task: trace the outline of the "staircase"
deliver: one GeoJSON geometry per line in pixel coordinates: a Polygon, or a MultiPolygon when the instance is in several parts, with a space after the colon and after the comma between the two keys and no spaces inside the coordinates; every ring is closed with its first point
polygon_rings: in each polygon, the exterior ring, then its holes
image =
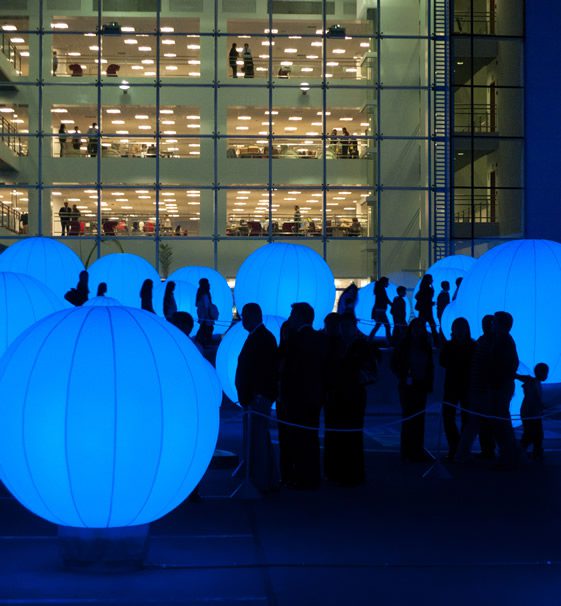
{"type": "Polygon", "coordinates": [[[433,147],[432,185],[431,190],[433,214],[433,262],[437,261],[450,253],[450,219],[452,215],[450,189],[450,68],[450,53],[449,0],[434,0],[433,23],[433,63],[432,67],[434,110],[432,141],[433,147]]]}

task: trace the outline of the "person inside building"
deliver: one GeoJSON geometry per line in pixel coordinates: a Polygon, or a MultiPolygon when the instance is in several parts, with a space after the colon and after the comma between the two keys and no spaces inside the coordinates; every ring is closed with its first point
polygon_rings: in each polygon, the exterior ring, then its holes
{"type": "Polygon", "coordinates": [[[254,78],[254,64],[252,54],[248,43],[245,43],[243,48],[242,55],[244,71],[244,78],[254,78]]]}
{"type": "Polygon", "coordinates": [[[73,132],[71,137],[72,141],[72,148],[77,152],[79,152],[81,145],[81,134],[78,126],[76,125],[73,132]]]}
{"type": "Polygon", "coordinates": [[[61,226],[62,236],[69,235],[69,229],[71,218],[71,209],[68,202],[66,200],[63,205],[59,211],[59,215],[61,226]]]}
{"type": "Polygon", "coordinates": [[[65,155],[65,149],[67,141],[68,135],[65,124],[61,123],[58,131],[59,149],[59,156],[62,157],[65,155]]]}
{"type": "Polygon", "coordinates": [[[98,134],[97,123],[93,122],[89,128],[87,132],[88,144],[87,143],[88,155],[91,157],[96,157],[98,153],[98,134]]]}
{"type": "Polygon", "coordinates": [[[302,226],[302,217],[299,205],[295,205],[294,210],[293,218],[294,226],[294,232],[298,234],[301,230],[302,226]]]}
{"type": "Polygon", "coordinates": [[[238,53],[237,44],[234,42],[229,52],[228,61],[229,61],[229,65],[232,71],[232,77],[237,79],[237,67],[238,53]]]}
{"type": "Polygon", "coordinates": [[[52,55],[52,76],[56,76],[58,68],[59,62],[58,55],[57,51],[53,50],[52,55]]]}

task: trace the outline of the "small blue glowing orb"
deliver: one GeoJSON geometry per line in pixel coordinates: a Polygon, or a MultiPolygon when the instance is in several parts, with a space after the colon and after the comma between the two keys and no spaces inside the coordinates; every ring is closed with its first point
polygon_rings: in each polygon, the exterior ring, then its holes
{"type": "MultiPolygon", "coordinates": [[[[366,335],[370,335],[375,323],[371,318],[373,308],[375,299],[374,292],[374,282],[360,288],[358,294],[358,300],[354,311],[358,321],[358,327],[361,332],[366,335]]],[[[397,295],[397,286],[391,283],[387,287],[386,291],[391,302],[397,295]]],[[[406,305],[406,318],[408,322],[411,315],[411,304],[409,299],[406,295],[405,299],[406,305]]],[[[388,305],[387,314],[392,330],[394,324],[392,316],[390,312],[390,306],[388,305]]],[[[377,332],[377,336],[385,336],[384,328],[380,327],[377,332]]]]}
{"type": "MultiPolygon", "coordinates": [[[[192,284],[198,289],[200,278],[207,278],[209,281],[212,300],[213,304],[217,306],[219,312],[219,316],[214,325],[214,334],[223,334],[230,326],[232,322],[232,318],[233,300],[232,291],[225,278],[218,272],[213,269],[202,266],[189,266],[180,268],[172,273],[167,280],[188,282],[192,284]]],[[[193,318],[197,321],[196,309],[193,318]]]]}
{"type": "MultiPolygon", "coordinates": [[[[238,396],[235,384],[235,377],[239,355],[247,338],[249,333],[244,329],[241,322],[236,322],[223,337],[217,352],[216,361],[216,370],[223,390],[227,397],[233,402],[238,404],[238,396]]],[[[285,319],[274,316],[264,316],[264,323],[266,327],[274,336],[278,345],[280,342],[280,329],[285,319]]]]}
{"type": "Polygon", "coordinates": [[[140,256],[127,253],[116,253],[104,256],[93,263],[89,268],[89,287],[91,292],[95,293],[100,282],[107,283],[109,293],[125,306],[140,308],[140,289],[145,279],[152,279],[155,286],[160,282],[160,278],[153,266],[140,256]]]}
{"type": "Polygon", "coordinates": [[[255,302],[260,305],[264,315],[275,315],[281,317],[289,317],[291,310],[291,304],[297,302],[306,302],[314,308],[315,314],[314,328],[321,328],[326,315],[333,310],[336,292],[333,275],[329,267],[320,255],[307,246],[295,244],[275,243],[265,245],[253,252],[242,264],[236,277],[235,298],[237,309],[241,310],[246,303],[255,302]]]}
{"type": "MultiPolygon", "coordinates": [[[[440,260],[433,264],[425,273],[431,274],[433,278],[434,298],[435,303],[438,296],[441,290],[441,282],[447,280],[450,284],[450,297],[451,301],[456,288],[455,282],[457,278],[464,278],[471,269],[476,264],[476,259],[463,255],[451,255],[440,260]]],[[[418,292],[421,280],[420,278],[414,290],[412,301],[415,302],[415,296],[418,292]]],[[[434,308],[434,316],[436,322],[436,305],[434,308]]],[[[463,283],[459,290],[463,289],[463,283]]],[[[419,315],[415,309],[415,315],[419,315]]]]}
{"type": "Polygon", "coordinates": [[[106,306],[121,306],[122,304],[116,299],[111,297],[105,296],[97,296],[88,300],[83,306],[90,306],[88,307],[99,306],[103,307],[106,306]]]}
{"type": "Polygon", "coordinates": [[[65,301],[62,297],[58,297],[41,282],[28,275],[9,272],[0,272],[0,316],[2,320],[0,324],[0,356],[5,352],[9,344],[27,328],[41,319],[57,311],[70,308],[70,304],[65,301]]]}
{"type": "Polygon", "coordinates": [[[130,526],[148,523],[166,514],[182,502],[199,482],[211,459],[217,439],[220,385],[215,371],[194,346],[178,329],[152,313],[121,306],[93,307],[60,311],[41,320],[16,339],[0,361],[0,416],[0,459],[1,479],[16,498],[34,513],[56,524],[75,527],[100,528],[130,526]]]}
{"type": "Polygon", "coordinates": [[[62,297],[71,288],[76,286],[80,272],[84,270],[84,266],[81,260],[68,246],[54,239],[43,237],[28,237],[13,244],[0,255],[0,271],[7,272],[12,272],[29,275],[43,283],[56,295],[62,297]]]}
{"type": "Polygon", "coordinates": [[[561,332],[561,316],[558,311],[561,298],[561,244],[545,240],[516,240],[493,248],[482,256],[466,276],[461,286],[457,300],[457,315],[465,317],[469,322],[474,339],[481,335],[481,320],[483,316],[501,310],[511,313],[515,321],[511,333],[516,343],[520,360],[531,370],[539,362],[546,362],[550,368],[548,383],[561,383],[561,348],[558,343],[561,332]]]}
{"type": "MultiPolygon", "coordinates": [[[[189,282],[174,280],[175,284],[174,297],[176,302],[178,311],[188,312],[193,318],[196,323],[197,315],[195,302],[196,298],[197,287],[189,282]]],[[[167,282],[171,280],[154,285],[153,296],[153,306],[156,313],[164,318],[163,307],[163,301],[167,282]]]]}

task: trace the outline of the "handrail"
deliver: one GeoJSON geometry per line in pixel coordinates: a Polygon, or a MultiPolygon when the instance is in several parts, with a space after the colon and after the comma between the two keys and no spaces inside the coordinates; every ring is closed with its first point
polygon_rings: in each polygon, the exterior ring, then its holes
{"type": "Polygon", "coordinates": [[[27,138],[20,135],[18,130],[4,115],[0,115],[0,140],[18,156],[27,156],[28,151],[27,138]]]}
{"type": "Polygon", "coordinates": [[[15,70],[20,76],[22,73],[22,57],[20,52],[14,44],[10,40],[9,35],[5,32],[0,32],[0,52],[5,55],[9,62],[13,64],[15,70]]]}
{"type": "Polygon", "coordinates": [[[3,202],[0,202],[0,227],[7,229],[15,233],[20,233],[20,227],[23,228],[23,225],[21,223],[22,213],[12,208],[3,202]]]}

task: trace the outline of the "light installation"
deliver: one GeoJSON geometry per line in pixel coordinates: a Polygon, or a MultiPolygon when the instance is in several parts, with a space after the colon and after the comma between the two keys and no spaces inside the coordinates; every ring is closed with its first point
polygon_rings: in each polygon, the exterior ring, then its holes
{"type": "MultiPolygon", "coordinates": [[[[360,288],[358,292],[358,297],[357,304],[355,308],[355,315],[358,321],[358,328],[364,334],[369,335],[375,325],[375,321],[371,319],[372,311],[375,299],[374,292],[374,282],[360,288]]],[[[386,291],[391,302],[397,295],[397,286],[391,282],[387,287],[386,291]]],[[[411,304],[409,299],[406,295],[405,299],[406,311],[406,318],[408,322],[411,315],[411,304]]],[[[392,330],[394,324],[392,316],[390,312],[390,306],[388,305],[387,314],[392,330]]],[[[384,329],[382,326],[377,332],[377,336],[385,336],[384,329]]]]}
{"type": "Polygon", "coordinates": [[[83,306],[113,306],[118,305],[116,306],[122,305],[118,300],[112,297],[104,296],[97,296],[88,300],[83,306]]]}
{"type": "Polygon", "coordinates": [[[1,479],[16,498],[31,511],[56,524],[73,527],[102,528],[142,525],[161,517],[182,502],[199,482],[211,459],[217,439],[220,386],[215,371],[194,346],[178,329],[152,313],[121,306],[93,307],[60,311],[39,321],[14,341],[0,362],[0,390],[4,395],[0,402],[0,459],[1,479]]]}
{"type": "Polygon", "coordinates": [[[56,295],[63,297],[66,292],[77,284],[80,272],[84,270],[84,266],[81,260],[68,246],[54,239],[43,237],[30,237],[15,242],[0,255],[0,270],[29,275],[43,283],[56,295]]]}
{"type": "MultiPolygon", "coordinates": [[[[247,338],[249,333],[243,328],[242,322],[236,322],[223,337],[217,352],[216,361],[216,370],[223,390],[227,397],[233,402],[238,404],[238,396],[235,384],[235,377],[239,355],[247,338]]],[[[274,336],[278,345],[280,342],[280,328],[286,319],[275,316],[264,316],[263,321],[266,327],[274,336]]]]}
{"type": "MultiPolygon", "coordinates": [[[[230,326],[232,322],[232,318],[233,300],[232,291],[225,278],[218,272],[211,268],[202,266],[188,266],[177,269],[169,276],[168,280],[188,282],[194,285],[197,290],[200,278],[208,278],[210,285],[210,290],[213,304],[217,306],[219,312],[219,316],[214,325],[214,334],[223,334],[230,326]]],[[[196,312],[193,316],[196,322],[197,318],[196,312]]]]}
{"type": "Polygon", "coordinates": [[[140,304],[140,289],[145,279],[152,279],[155,285],[160,282],[159,276],[153,266],[140,256],[128,253],[114,253],[102,257],[93,263],[89,268],[89,285],[90,291],[95,293],[100,282],[107,282],[108,292],[124,305],[139,308],[140,304]]]}
{"type": "MultiPolygon", "coordinates": [[[[195,303],[197,287],[191,283],[179,280],[173,280],[175,283],[174,297],[176,302],[178,311],[188,312],[196,322],[197,318],[196,307],[195,303]]],[[[168,281],[154,285],[153,294],[153,306],[156,313],[163,317],[163,301],[167,282],[172,281],[168,279],[168,281]]]]}
{"type": "Polygon", "coordinates": [[[545,240],[516,240],[494,247],[482,256],[466,276],[460,289],[454,313],[467,319],[475,339],[481,334],[481,320],[483,316],[501,310],[512,314],[514,323],[511,333],[516,343],[520,360],[531,370],[539,362],[547,363],[550,369],[548,383],[561,383],[561,348],[558,343],[561,330],[561,318],[557,304],[561,298],[561,244],[545,240]]]}
{"type": "Polygon", "coordinates": [[[319,254],[306,246],[294,244],[272,243],[261,247],[247,257],[241,266],[236,277],[235,298],[237,309],[241,310],[246,303],[254,302],[260,305],[264,315],[274,315],[287,318],[291,311],[291,304],[297,302],[307,302],[314,308],[315,314],[314,327],[321,328],[326,315],[332,311],[335,299],[335,285],[333,275],[328,265],[319,254]]]}
{"type": "Polygon", "coordinates": [[[9,272],[0,272],[0,319],[0,356],[4,353],[10,343],[26,329],[33,324],[48,315],[57,311],[71,307],[62,297],[58,297],[43,284],[31,276],[9,272]]]}

